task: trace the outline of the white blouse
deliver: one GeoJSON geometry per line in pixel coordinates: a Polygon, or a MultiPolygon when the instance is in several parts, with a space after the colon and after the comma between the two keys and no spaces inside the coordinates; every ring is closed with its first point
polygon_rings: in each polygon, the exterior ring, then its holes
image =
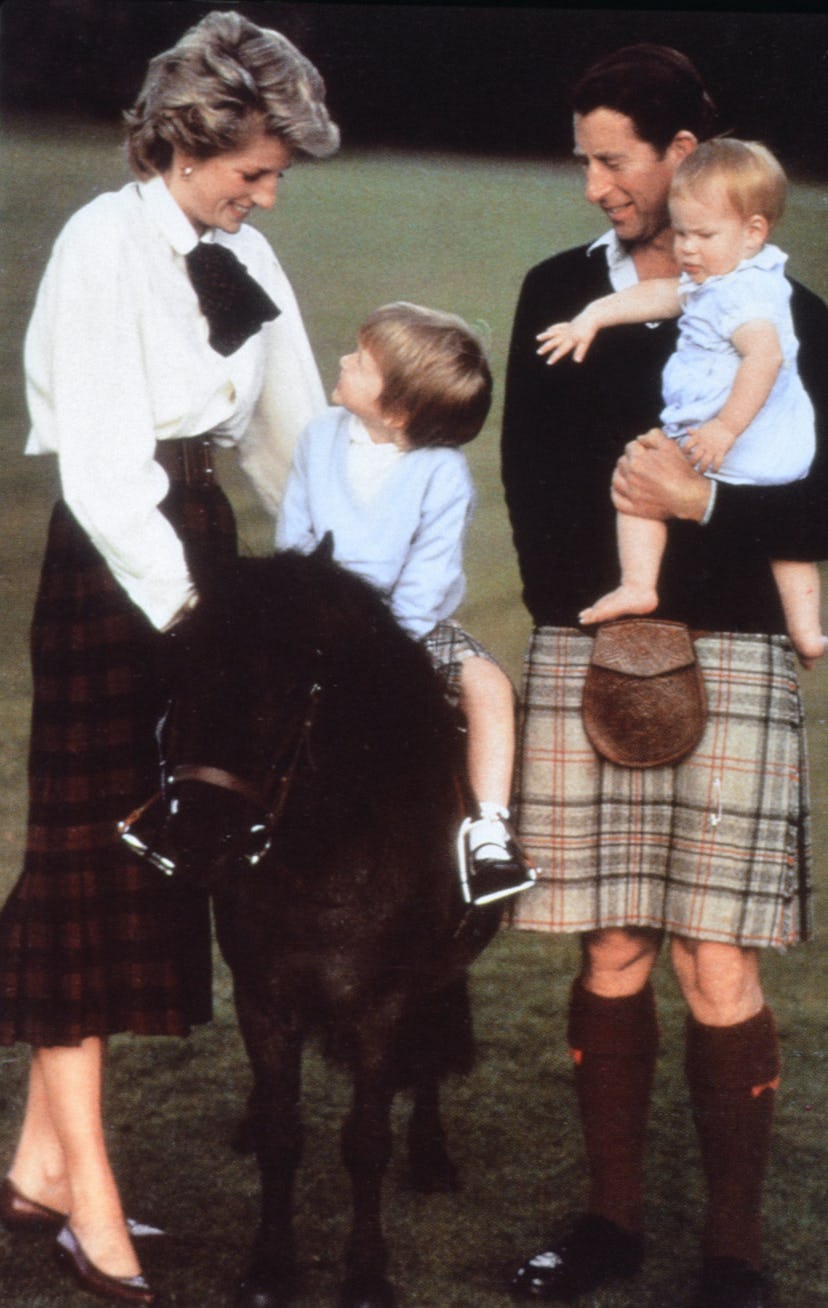
{"type": "Polygon", "coordinates": [[[227,358],[208,346],[208,327],[187,274],[184,256],[197,244],[197,234],[160,177],[98,197],[71,218],[59,236],[40,287],[25,345],[27,396],[32,425],[26,448],[28,454],[57,453],[63,497],[125,590],[158,629],[164,627],[193,591],[180,539],[158,507],[168,491],[168,476],[154,458],[156,441],[210,433],[220,446],[238,446],[241,463],[271,513],[277,512],[297,436],[310,419],[325,408],[324,392],[292,289],[265,237],[245,225],[233,236],[217,230],[204,236],[230,247],[279,307],[281,314],[227,358]]]}

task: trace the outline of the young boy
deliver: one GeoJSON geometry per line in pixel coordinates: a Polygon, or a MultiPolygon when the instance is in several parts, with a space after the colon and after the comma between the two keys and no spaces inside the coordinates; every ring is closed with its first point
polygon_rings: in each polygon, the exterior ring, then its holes
{"type": "Polygon", "coordinates": [[[336,406],[308,425],[298,444],[277,523],[276,546],[310,552],[331,531],[336,561],[381,589],[403,629],[424,643],[454,703],[459,702],[467,721],[469,781],[480,811],[462,825],[459,842],[464,893],[470,902],[483,903],[516,893],[535,879],[507,826],[514,756],[514,697],[511,682],[485,649],[450,619],[464,596],[463,543],[475,495],[466,460],[458,448],[478,435],[490,408],[492,381],[482,344],[459,317],[400,301],[375,310],[361,326],[357,351],[343,357],[332,398],[336,406]]]}
{"type": "MultiPolygon", "coordinates": [[[[684,160],[675,173],[670,193],[670,208],[680,279],[648,280],[592,303],[570,324],[557,324],[540,335],[541,349],[553,364],[571,350],[576,363],[583,359],[597,331],[611,325],[680,316],[679,345],[664,370],[662,423],[666,435],[679,440],[690,463],[715,480],[775,485],[805,477],[815,450],[813,411],[796,370],[797,346],[789,310],[790,286],[784,276],[785,254],[766,241],[783,210],[786,184],[783,170],[770,152],[758,143],[722,138],[703,143],[684,160]]],[[[622,584],[579,615],[583,623],[602,622],[628,613],[645,614],[656,608],[658,573],[666,539],[665,523],[620,515],[618,529],[622,584]]],[[[820,625],[818,573],[813,563],[774,559],[772,566],[791,639],[804,667],[812,667],[828,645],[820,625]]]]}

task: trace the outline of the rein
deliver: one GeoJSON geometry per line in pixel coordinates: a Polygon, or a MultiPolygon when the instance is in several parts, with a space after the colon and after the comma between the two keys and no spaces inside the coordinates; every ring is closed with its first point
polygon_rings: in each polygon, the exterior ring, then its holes
{"type": "Polygon", "coordinates": [[[296,773],[303,755],[310,757],[309,741],[317,713],[322,691],[321,685],[315,681],[310,688],[304,715],[296,730],[296,739],[287,761],[287,765],[282,769],[278,760],[271,765],[260,787],[226,770],[209,765],[185,764],[176,766],[166,778],[167,786],[172,787],[182,782],[195,781],[239,795],[264,813],[264,817],[252,825],[249,834],[257,837],[262,843],[246,855],[247,862],[255,866],[269,850],[274,832],[283,814],[296,773]]]}

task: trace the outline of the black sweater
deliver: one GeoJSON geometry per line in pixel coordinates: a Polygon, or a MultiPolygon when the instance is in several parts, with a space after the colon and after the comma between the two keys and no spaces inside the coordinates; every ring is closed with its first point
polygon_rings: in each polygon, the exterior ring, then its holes
{"type": "MultiPolygon", "coordinates": [[[[604,251],[579,247],[545,261],[527,274],[517,307],[507,371],[502,450],[503,479],[523,583],[523,597],[536,625],[577,626],[577,612],[619,582],[614,512],[609,493],[613,468],[627,441],[659,423],[662,369],[676,342],[677,322],[627,325],[600,332],[584,362],[576,365],[568,357],[552,367],[536,355],[536,334],[554,322],[571,320],[588,302],[611,291],[604,251]]],[[[828,558],[828,371],[823,360],[828,344],[828,309],[818,297],[795,283],[792,310],[799,343],[799,370],[817,415],[817,456],[807,479],[782,487],[718,486],[716,505],[709,525],[671,521],[659,586],[659,616],[684,621],[696,628],[721,631],[782,632],[785,624],[769,565],[769,558],[828,558]]]]}

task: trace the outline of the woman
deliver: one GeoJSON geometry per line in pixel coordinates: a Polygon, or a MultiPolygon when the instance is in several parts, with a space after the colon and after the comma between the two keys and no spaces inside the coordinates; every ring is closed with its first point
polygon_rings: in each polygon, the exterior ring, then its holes
{"type": "Polygon", "coordinates": [[[117,822],[153,790],[159,768],[155,729],[163,708],[167,633],[183,626],[198,598],[187,559],[235,550],[233,511],[211,474],[210,441],[234,447],[266,504],[275,510],[297,433],[325,404],[322,387],[290,285],[263,236],[243,225],[254,209],[272,207],[282,173],[297,153],[325,157],[339,145],[318,72],[286,39],[233,13],[213,13],[150,64],[144,87],[127,117],[129,161],[139,181],[92,201],[62,231],[43,280],[26,341],[27,388],[32,424],[28,453],[57,453],[63,497],[53,514],[32,630],[34,690],[28,841],[23,873],[0,916],[0,1044],[24,1041],[33,1046],[28,1102],[18,1148],[0,1195],[0,1215],[10,1229],[54,1226],[62,1259],[86,1288],[126,1302],[152,1303],[154,1295],[141,1273],[107,1155],[100,1114],[105,1037],[116,1032],[182,1035],[211,1015],[208,903],[131,858],[117,835],[117,822]]]}

